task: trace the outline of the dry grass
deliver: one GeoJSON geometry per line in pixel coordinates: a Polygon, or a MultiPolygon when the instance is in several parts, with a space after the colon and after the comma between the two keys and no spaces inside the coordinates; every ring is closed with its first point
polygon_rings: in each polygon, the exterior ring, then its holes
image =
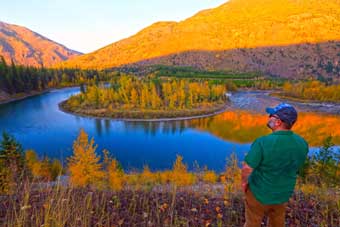
{"type": "MultiPolygon", "coordinates": [[[[226,185],[219,183],[211,184],[199,183],[194,185],[178,187],[170,184],[156,186],[149,188],[145,187],[136,189],[132,186],[126,187],[120,191],[109,191],[90,188],[74,188],[65,184],[57,184],[53,186],[49,184],[26,183],[21,185],[13,195],[0,196],[0,225],[5,227],[24,226],[48,226],[52,227],[71,226],[199,226],[242,226],[244,222],[244,208],[242,194],[238,191],[227,192],[226,185]]],[[[319,191],[315,188],[304,193],[306,186],[297,191],[289,202],[286,217],[286,226],[340,226],[340,212],[339,191],[333,190],[319,191]]]]}

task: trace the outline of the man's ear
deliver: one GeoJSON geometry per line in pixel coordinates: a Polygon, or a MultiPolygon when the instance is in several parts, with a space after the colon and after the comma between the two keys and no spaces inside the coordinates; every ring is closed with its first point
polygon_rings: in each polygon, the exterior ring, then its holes
{"type": "Polygon", "coordinates": [[[284,123],[282,121],[278,119],[278,121],[277,119],[275,124],[278,126],[280,126],[284,123]]]}

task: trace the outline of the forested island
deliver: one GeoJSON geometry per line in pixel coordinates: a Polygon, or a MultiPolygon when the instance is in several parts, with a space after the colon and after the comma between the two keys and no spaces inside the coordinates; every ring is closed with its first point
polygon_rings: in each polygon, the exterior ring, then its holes
{"type": "Polygon", "coordinates": [[[168,78],[166,79],[161,79],[157,77],[149,78],[143,78],[132,76],[120,76],[111,80],[110,83],[99,85],[92,85],[82,89],[81,93],[71,97],[67,100],[61,103],[60,106],[63,110],[74,113],[84,115],[100,117],[119,118],[148,119],[171,118],[196,116],[210,114],[217,112],[224,109],[227,101],[226,92],[226,86],[222,84],[216,84],[208,80],[192,81],[181,79],[168,78]]]}

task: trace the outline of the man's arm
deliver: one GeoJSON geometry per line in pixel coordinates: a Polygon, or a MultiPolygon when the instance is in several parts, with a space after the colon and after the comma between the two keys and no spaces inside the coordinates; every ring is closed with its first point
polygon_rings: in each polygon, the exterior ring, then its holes
{"type": "Polygon", "coordinates": [[[248,185],[248,178],[251,173],[252,173],[253,169],[253,168],[250,167],[247,163],[243,162],[242,173],[242,188],[244,192],[246,192],[248,185]]]}

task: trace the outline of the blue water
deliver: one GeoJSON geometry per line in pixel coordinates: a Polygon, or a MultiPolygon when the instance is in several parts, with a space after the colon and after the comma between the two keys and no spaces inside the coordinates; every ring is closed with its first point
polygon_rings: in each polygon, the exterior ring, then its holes
{"type": "Polygon", "coordinates": [[[206,166],[210,169],[220,172],[225,169],[226,159],[232,152],[236,152],[240,160],[244,159],[244,154],[248,151],[250,144],[241,144],[221,139],[206,131],[198,130],[189,126],[191,120],[166,122],[129,122],[114,120],[107,120],[76,116],[60,111],[58,107],[58,103],[79,92],[79,88],[68,88],[52,91],[48,93],[7,104],[0,105],[0,132],[5,131],[11,134],[22,144],[24,149],[34,149],[40,157],[47,156],[65,161],[72,153],[72,145],[82,127],[87,132],[90,138],[94,137],[98,155],[105,148],[121,163],[125,170],[142,170],[144,165],[148,165],[151,170],[163,170],[171,168],[177,154],[183,156],[185,162],[188,166],[189,170],[193,170],[196,162],[200,167],[206,166]]]}

